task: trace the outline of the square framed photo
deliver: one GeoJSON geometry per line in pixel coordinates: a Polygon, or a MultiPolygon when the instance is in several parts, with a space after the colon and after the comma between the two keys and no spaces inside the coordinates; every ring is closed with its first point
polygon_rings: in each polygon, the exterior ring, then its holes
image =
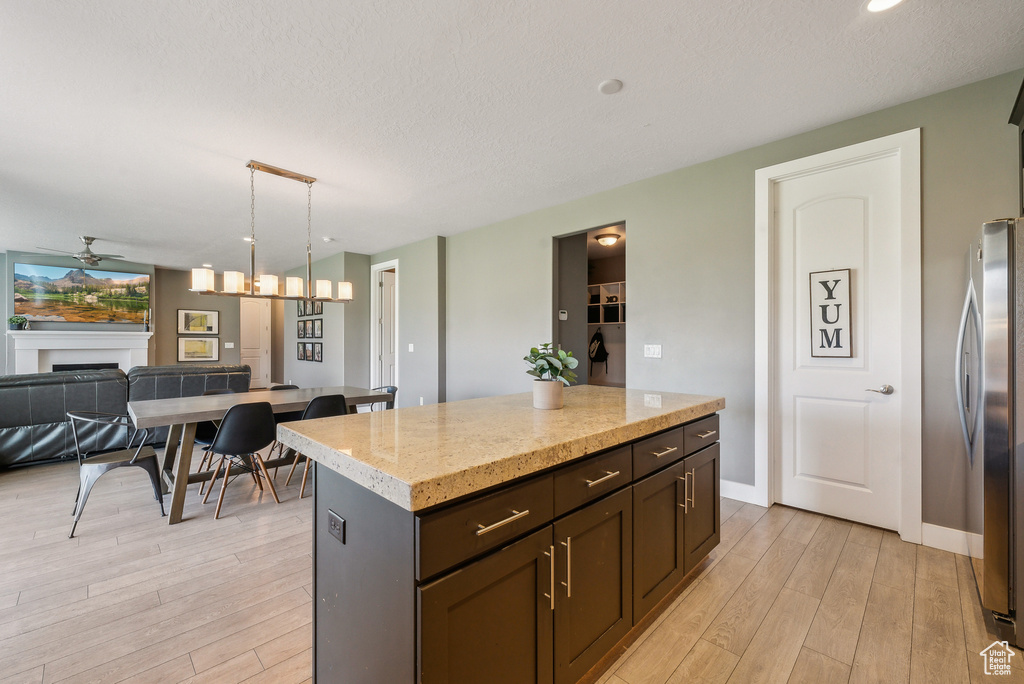
{"type": "Polygon", "coordinates": [[[305,337],[305,326],[304,321],[297,321],[297,338],[302,339],[305,337]]]}
{"type": "Polygon", "coordinates": [[[219,361],[219,338],[215,337],[178,337],[178,354],[177,361],[182,362],[219,361]]]}
{"type": "Polygon", "coordinates": [[[313,337],[317,339],[322,338],[323,326],[322,327],[323,319],[313,319],[313,337]]]}
{"type": "Polygon", "coordinates": [[[323,301],[314,301],[314,315],[322,315],[323,311],[323,301]]]}
{"type": "Polygon", "coordinates": [[[313,320],[304,320],[305,328],[305,338],[310,339],[314,338],[313,331],[313,320]]]}
{"type": "Polygon", "coordinates": [[[316,362],[322,362],[322,343],[313,343],[314,360],[316,362]]]}
{"type": "Polygon", "coordinates": [[[304,353],[305,347],[304,343],[299,342],[301,343],[297,343],[297,360],[305,360],[305,355],[304,353]]]}
{"type": "Polygon", "coordinates": [[[177,309],[177,333],[182,334],[198,333],[205,334],[219,334],[219,311],[195,310],[191,310],[177,309]]]}
{"type": "Polygon", "coordinates": [[[309,361],[313,361],[314,353],[313,347],[314,343],[309,342],[305,344],[305,360],[309,361]]]}
{"type": "Polygon", "coordinates": [[[303,300],[299,300],[296,302],[297,306],[297,316],[301,317],[305,315],[305,303],[303,300]]]}

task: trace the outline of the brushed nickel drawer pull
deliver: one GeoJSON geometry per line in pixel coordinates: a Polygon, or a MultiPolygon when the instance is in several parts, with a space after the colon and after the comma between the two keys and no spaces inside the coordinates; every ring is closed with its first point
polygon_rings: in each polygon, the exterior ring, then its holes
{"type": "Polygon", "coordinates": [[[567,589],[567,598],[571,598],[571,536],[567,536],[565,542],[561,542],[562,545],[566,547],[567,568],[566,573],[567,581],[562,583],[567,589]]]}
{"type": "Polygon", "coordinates": [[[620,471],[610,472],[612,471],[605,471],[606,475],[596,480],[586,480],[587,487],[590,488],[600,484],[613,478],[621,474],[620,471]]]}
{"type": "Polygon", "coordinates": [[[555,608],[555,575],[554,554],[555,546],[549,546],[550,551],[543,554],[549,557],[550,579],[550,594],[544,594],[545,597],[550,599],[550,608],[553,612],[555,608]]]}
{"type": "Polygon", "coordinates": [[[716,434],[717,434],[717,430],[709,430],[705,432],[697,434],[696,436],[701,439],[705,439],[716,434]]]}
{"type": "Polygon", "coordinates": [[[513,509],[512,510],[513,515],[507,518],[487,526],[478,523],[478,530],[474,533],[478,536],[481,536],[498,528],[522,518],[529,514],[530,511],[528,509],[521,512],[513,509]]]}
{"type": "MultiPolygon", "coordinates": [[[[689,507],[686,512],[689,512],[689,509],[695,509],[695,469],[685,473],[687,483],[689,483],[689,497],[687,500],[689,507]]],[[[685,496],[685,489],[684,494],[685,496]]]]}
{"type": "Polygon", "coordinates": [[[679,447],[670,447],[661,452],[651,452],[656,458],[660,458],[670,453],[677,451],[679,447]]]}
{"type": "MultiPolygon", "coordinates": [[[[682,479],[684,487],[683,498],[683,503],[677,505],[684,508],[684,514],[689,513],[688,503],[689,499],[688,492],[688,485],[689,481],[688,477],[688,473],[684,472],[684,476],[676,478],[681,481],[682,479]]],[[[678,488],[676,491],[678,492],[678,488]]]]}

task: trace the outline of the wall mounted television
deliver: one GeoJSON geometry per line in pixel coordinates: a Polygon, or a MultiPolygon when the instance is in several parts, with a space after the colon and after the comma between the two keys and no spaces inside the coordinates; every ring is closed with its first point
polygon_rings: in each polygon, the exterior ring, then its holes
{"type": "Polygon", "coordinates": [[[121,272],[91,268],[75,268],[15,263],[13,276],[14,312],[32,321],[88,323],[144,323],[145,312],[150,308],[150,276],[146,274],[121,272]]]}

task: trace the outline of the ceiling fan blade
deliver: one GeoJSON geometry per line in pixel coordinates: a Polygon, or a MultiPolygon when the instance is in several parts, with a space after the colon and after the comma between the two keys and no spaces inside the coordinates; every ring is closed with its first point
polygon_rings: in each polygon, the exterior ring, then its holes
{"type": "Polygon", "coordinates": [[[66,254],[74,256],[79,253],[77,252],[68,251],[49,248],[40,247],[36,247],[36,249],[66,254]]]}
{"type": "Polygon", "coordinates": [[[113,254],[93,253],[93,256],[101,258],[123,259],[125,255],[113,254]]]}

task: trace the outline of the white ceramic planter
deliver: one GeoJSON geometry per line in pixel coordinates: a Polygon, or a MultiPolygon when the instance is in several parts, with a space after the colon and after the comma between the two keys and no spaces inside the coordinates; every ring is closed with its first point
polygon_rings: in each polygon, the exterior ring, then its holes
{"type": "Polygon", "coordinates": [[[561,409],[563,406],[563,383],[558,380],[534,380],[533,385],[533,404],[535,409],[561,409]]]}

